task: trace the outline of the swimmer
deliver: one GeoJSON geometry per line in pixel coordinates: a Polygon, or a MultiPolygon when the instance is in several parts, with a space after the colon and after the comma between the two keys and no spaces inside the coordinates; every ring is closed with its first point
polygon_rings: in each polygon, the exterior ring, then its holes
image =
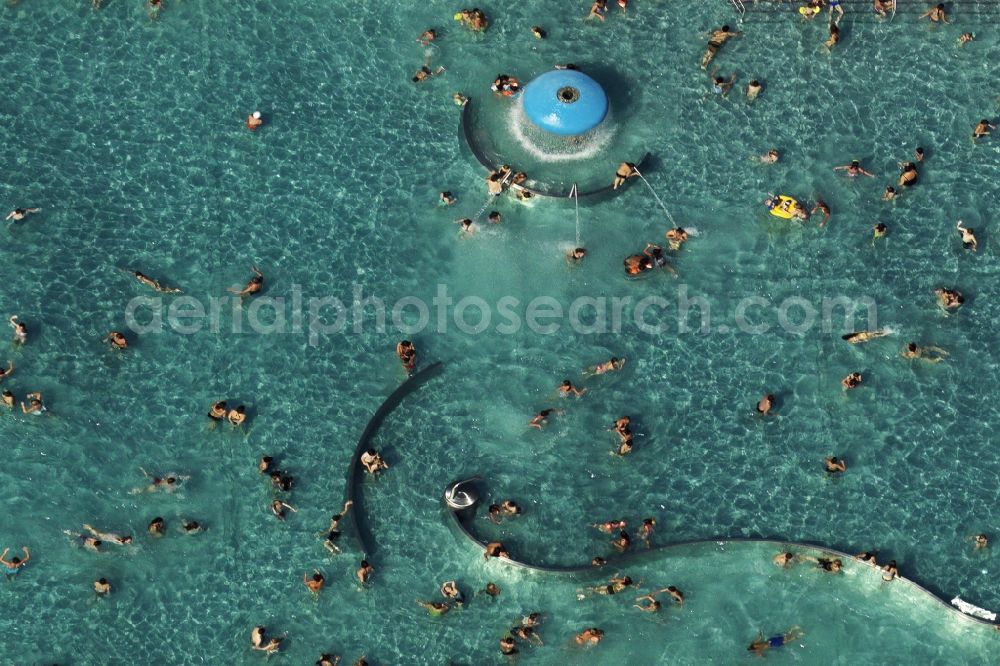
{"type": "Polygon", "coordinates": [[[787,568],[797,561],[797,557],[791,552],[783,552],[776,555],[772,558],[772,562],[777,566],[783,568],[787,568]]]}
{"type": "Polygon", "coordinates": [[[774,407],[775,403],[775,396],[772,394],[767,394],[759,400],[755,408],[758,413],[765,416],[769,414],[774,407]]]}
{"type": "Polygon", "coordinates": [[[843,379],[841,383],[845,390],[853,389],[861,385],[863,379],[861,373],[853,372],[843,379]]]}
{"type": "Polygon", "coordinates": [[[964,296],[956,290],[942,288],[938,288],[934,290],[939,306],[945,310],[953,310],[959,308],[964,302],[964,296]]]}
{"type": "Polygon", "coordinates": [[[481,589],[477,594],[481,593],[489,596],[494,599],[501,594],[501,589],[494,582],[488,582],[482,591],[481,589]]]}
{"type": "Polygon", "coordinates": [[[606,584],[599,585],[589,589],[590,593],[601,595],[615,595],[628,587],[633,585],[633,580],[628,576],[620,577],[616,575],[606,584]]]}
{"type": "Polygon", "coordinates": [[[575,636],[575,640],[578,645],[595,645],[603,639],[604,635],[604,631],[596,627],[592,627],[584,630],[575,636]]]}
{"type": "Polygon", "coordinates": [[[507,184],[508,180],[513,177],[513,169],[508,165],[503,165],[496,170],[491,172],[486,178],[488,191],[490,195],[497,196],[502,193],[507,184]]]}
{"type": "Polygon", "coordinates": [[[829,26],[829,39],[823,44],[829,51],[840,42],[840,31],[837,23],[831,23],[829,26]]]}
{"type": "Polygon", "coordinates": [[[810,214],[814,214],[818,211],[823,214],[823,218],[818,227],[824,227],[829,220],[831,215],[830,209],[827,203],[821,199],[817,199],[816,203],[810,213],[810,214]]]}
{"type": "Polygon", "coordinates": [[[895,0],[874,0],[874,13],[881,18],[886,18],[891,8],[891,3],[895,0]]]}
{"type": "Polygon", "coordinates": [[[149,15],[151,19],[157,18],[160,12],[164,7],[162,0],[147,0],[147,8],[149,11],[149,15]]]}
{"type": "Polygon", "coordinates": [[[495,504],[492,504],[488,506],[487,519],[496,524],[501,524],[501,519],[502,513],[499,505],[495,504]]]}
{"type": "Polygon", "coordinates": [[[846,472],[847,467],[845,461],[836,457],[829,457],[824,460],[825,470],[831,474],[836,474],[846,472]]]}
{"type": "Polygon", "coordinates": [[[731,75],[728,81],[721,77],[713,74],[711,93],[715,94],[719,94],[725,97],[729,94],[735,82],[736,78],[735,74],[731,75]]]}
{"type": "Polygon", "coordinates": [[[519,654],[513,637],[508,635],[502,638],[499,643],[501,654],[505,656],[513,656],[519,654]]]}
{"type": "Polygon", "coordinates": [[[457,92],[452,95],[452,99],[455,104],[460,107],[464,107],[468,102],[469,98],[457,92]]]}
{"type": "Polygon", "coordinates": [[[687,231],[680,227],[676,227],[676,228],[668,230],[665,234],[670,250],[675,251],[679,251],[684,243],[689,240],[689,235],[687,231]]]}
{"type": "Polygon", "coordinates": [[[882,199],[884,201],[889,201],[894,200],[897,194],[895,188],[891,186],[887,186],[883,194],[882,199]]]}
{"type": "Polygon", "coordinates": [[[294,477],[279,470],[274,470],[270,475],[271,482],[274,487],[281,491],[288,492],[292,490],[294,483],[294,477]]]}
{"type": "Polygon", "coordinates": [[[616,190],[624,184],[628,179],[640,175],[635,164],[628,162],[623,162],[617,167],[613,183],[613,189],[616,190]]]}
{"type": "Polygon", "coordinates": [[[630,546],[631,540],[627,532],[623,529],[620,529],[617,537],[610,542],[613,547],[620,552],[625,552],[630,546]]]}
{"type": "Polygon", "coordinates": [[[96,594],[100,596],[104,596],[108,595],[112,591],[112,587],[106,578],[102,577],[93,583],[93,588],[96,594]]]}
{"type": "Polygon", "coordinates": [[[401,340],[396,347],[396,353],[403,366],[404,370],[409,374],[413,372],[417,363],[415,345],[409,340],[401,340]]]}
{"type": "Polygon", "coordinates": [[[888,564],[882,567],[883,574],[881,579],[885,582],[890,582],[899,576],[898,569],[895,560],[891,560],[888,564]]]}
{"type": "Polygon", "coordinates": [[[82,534],[76,534],[70,531],[66,530],[63,533],[68,536],[82,548],[94,552],[102,552],[101,549],[103,542],[95,537],[82,534]]]}
{"type": "Polygon", "coordinates": [[[282,637],[273,637],[267,642],[265,636],[266,628],[263,626],[256,626],[251,633],[251,646],[256,650],[265,652],[269,654],[276,652],[280,649],[280,644],[283,639],[282,637]]]}
{"type": "Polygon", "coordinates": [[[915,150],[915,160],[918,162],[922,162],[925,156],[925,152],[923,148],[918,146],[915,150]]]}
{"type": "Polygon", "coordinates": [[[166,527],[164,519],[161,517],[155,517],[147,527],[147,532],[158,539],[166,534],[166,527]]]}
{"type": "Polygon", "coordinates": [[[970,32],[965,32],[959,37],[958,41],[958,45],[962,46],[970,42],[975,40],[974,34],[970,32]]]}
{"type": "Polygon", "coordinates": [[[27,208],[25,209],[19,208],[12,211],[6,216],[5,220],[22,221],[30,214],[41,212],[42,208],[27,208]]]}
{"type": "Polygon", "coordinates": [[[442,584],[440,588],[440,592],[445,598],[455,602],[459,606],[465,605],[464,604],[465,599],[455,580],[449,580],[442,584]]]}
{"type": "Polygon", "coordinates": [[[910,162],[900,163],[901,173],[897,184],[904,187],[911,187],[916,184],[919,178],[919,173],[913,163],[910,162]]]}
{"type": "Polygon", "coordinates": [[[783,647],[786,643],[790,643],[800,639],[805,634],[797,627],[792,627],[787,632],[765,639],[763,632],[759,632],[757,637],[746,650],[760,656],[769,649],[783,647]]]}
{"type": "Polygon", "coordinates": [[[83,528],[93,536],[105,542],[113,543],[119,545],[133,545],[133,537],[130,535],[119,535],[114,533],[98,531],[89,524],[84,524],[83,528]]]}
{"type": "Polygon", "coordinates": [[[559,395],[566,397],[572,395],[579,397],[586,393],[587,389],[580,390],[573,386],[572,382],[568,379],[564,379],[558,388],[559,395]]]}
{"type": "Polygon", "coordinates": [[[989,545],[989,541],[988,537],[984,534],[978,534],[967,537],[967,539],[973,542],[975,550],[986,549],[989,545]]]}
{"type": "Polygon", "coordinates": [[[102,340],[102,342],[109,342],[116,349],[123,350],[128,348],[128,341],[122,333],[118,331],[110,331],[102,340]]]}
{"type": "Polygon", "coordinates": [[[341,551],[332,543],[340,537],[339,523],[346,515],[348,511],[353,504],[353,500],[347,500],[344,504],[340,512],[332,516],[329,527],[326,533],[324,545],[329,551],[336,553],[341,551]]]}
{"type": "Polygon", "coordinates": [[[497,211],[491,211],[488,215],[487,219],[489,223],[494,224],[500,224],[502,219],[501,213],[497,211]]]}
{"type": "Polygon", "coordinates": [[[417,604],[427,610],[431,616],[438,617],[443,615],[452,609],[450,604],[442,602],[430,602],[417,600],[417,604]]]}
{"type": "Polygon", "coordinates": [[[149,277],[138,271],[122,269],[125,270],[132,275],[141,283],[152,288],[156,291],[163,293],[181,293],[181,289],[164,286],[156,280],[149,277]]]}
{"type": "Polygon", "coordinates": [[[803,20],[810,21],[816,18],[821,13],[823,5],[821,0],[811,0],[804,6],[800,7],[798,11],[803,20]]]}
{"type": "Polygon", "coordinates": [[[42,401],[42,396],[41,392],[26,393],[26,399],[29,401],[27,406],[23,400],[20,404],[23,414],[29,414],[40,415],[46,408],[42,401]]]}
{"type": "Polygon", "coordinates": [[[452,205],[457,202],[457,198],[449,191],[443,191],[439,193],[439,203],[443,205],[452,205]]]}
{"type": "Polygon", "coordinates": [[[938,4],[919,16],[918,18],[929,18],[931,22],[936,23],[940,22],[944,24],[948,24],[945,7],[943,3],[938,4]]]}
{"type": "Polygon", "coordinates": [[[488,560],[491,558],[504,558],[509,559],[510,555],[501,542],[495,541],[487,544],[484,550],[484,559],[488,560]]]}
{"type": "Polygon", "coordinates": [[[592,5],[588,14],[585,18],[585,20],[596,18],[602,21],[606,20],[604,15],[607,10],[607,5],[606,0],[595,0],[592,5]]]}
{"type": "Polygon", "coordinates": [[[873,228],[873,246],[875,240],[886,236],[888,232],[888,226],[883,223],[877,223],[873,228]]]}
{"type": "Polygon", "coordinates": [[[529,426],[541,430],[544,426],[548,424],[548,418],[550,414],[560,415],[564,412],[549,408],[541,411],[533,417],[529,423],[529,426]]]}
{"type": "Polygon", "coordinates": [[[643,255],[650,258],[656,266],[670,271],[676,275],[676,271],[667,261],[667,259],[661,247],[651,243],[647,243],[643,251],[643,255]]]}
{"type": "Polygon", "coordinates": [[[426,64],[418,70],[411,79],[412,83],[417,83],[425,81],[446,71],[444,66],[439,66],[436,70],[432,70],[426,64]]]}
{"type": "Polygon", "coordinates": [[[962,222],[960,219],[957,223],[956,227],[961,237],[961,240],[964,248],[974,251],[977,251],[977,240],[973,229],[964,227],[962,222]]]}
{"type": "Polygon", "coordinates": [[[607,565],[607,561],[604,557],[595,556],[591,561],[591,567],[601,567],[607,565]]]}
{"type": "Polygon", "coordinates": [[[314,595],[318,595],[324,586],[325,582],[325,578],[319,570],[314,570],[314,572],[310,577],[307,572],[303,577],[303,583],[314,595]]]}
{"type": "Polygon", "coordinates": [[[838,558],[833,559],[825,558],[815,558],[807,556],[803,559],[807,559],[816,562],[817,568],[827,573],[831,573],[836,574],[841,572],[842,568],[842,561],[838,558]]]}
{"type": "Polygon", "coordinates": [[[718,29],[710,33],[706,51],[701,61],[701,68],[705,69],[714,58],[725,42],[731,38],[741,36],[742,32],[733,32],[727,24],[718,29]]]}
{"type": "Polygon", "coordinates": [[[932,363],[937,363],[944,360],[949,354],[946,350],[935,346],[919,346],[914,342],[909,342],[904,348],[902,352],[903,357],[909,359],[920,359],[932,363]]]}
{"type": "Polygon", "coordinates": [[[262,290],[264,281],[264,275],[255,265],[250,268],[254,274],[243,289],[229,288],[228,291],[241,297],[243,297],[257,293],[262,290]]]}
{"type": "Polygon", "coordinates": [[[844,10],[842,6],[842,0],[829,0],[829,15],[831,24],[839,24],[839,21],[844,17],[844,10]],[[835,20],[833,16],[835,9],[838,15],[835,20]]]}
{"type": "Polygon", "coordinates": [[[621,370],[624,366],[626,362],[626,358],[619,358],[613,357],[609,360],[584,370],[584,376],[591,376],[602,375],[607,373],[621,370]]]}
{"type": "Polygon", "coordinates": [[[18,315],[14,314],[9,319],[9,324],[14,330],[14,342],[20,344],[27,342],[27,325],[18,320],[18,315]]]}
{"type": "Polygon", "coordinates": [[[864,563],[878,567],[877,562],[878,550],[874,551],[866,551],[858,554],[854,556],[854,558],[864,563]]]}
{"type": "Polygon", "coordinates": [[[651,538],[653,534],[656,523],[655,518],[645,518],[640,527],[640,536],[648,549],[651,544],[651,538]]]}
{"type": "Polygon", "coordinates": [[[251,131],[255,131],[261,127],[264,123],[261,112],[259,111],[255,111],[247,117],[245,124],[246,128],[251,131]]]}
{"type": "Polygon", "coordinates": [[[355,573],[361,585],[366,585],[375,571],[374,567],[366,560],[362,559],[359,566],[355,573]]]}
{"type": "Polygon", "coordinates": [[[183,518],[181,521],[180,531],[185,534],[196,534],[203,531],[203,526],[196,521],[189,521],[183,518]]]}
{"type": "Polygon", "coordinates": [[[567,262],[571,264],[577,264],[585,258],[586,254],[586,248],[579,247],[575,248],[566,255],[567,262]]]}
{"type": "Polygon", "coordinates": [[[247,418],[246,413],[246,409],[244,405],[239,405],[239,406],[231,410],[227,413],[227,419],[234,428],[242,426],[247,418]]]}
{"type": "Polygon", "coordinates": [[[751,102],[755,100],[763,89],[762,84],[756,79],[752,79],[749,83],[745,90],[746,98],[751,102]]]}
{"type": "Polygon", "coordinates": [[[291,511],[297,514],[297,509],[291,505],[279,499],[274,499],[270,504],[270,509],[273,515],[280,520],[284,520],[287,514],[286,509],[291,511]]]}
{"type": "Polygon", "coordinates": [[[612,428],[609,428],[609,431],[614,430],[620,437],[624,438],[631,435],[630,425],[631,421],[629,416],[625,415],[616,420],[612,428]]]}
{"type": "Polygon", "coordinates": [[[489,24],[484,13],[477,8],[470,10],[462,10],[460,13],[460,19],[463,24],[471,30],[475,32],[481,32],[486,30],[489,24]]]}
{"type": "Polygon", "coordinates": [[[536,38],[541,40],[546,38],[547,34],[545,30],[538,26],[534,26],[531,28],[531,32],[536,38]]]}
{"type": "Polygon", "coordinates": [[[213,422],[217,422],[223,420],[228,412],[226,401],[216,401],[210,408],[210,410],[207,415],[213,422]]]}
{"type": "Polygon", "coordinates": [[[644,255],[631,255],[624,260],[624,265],[627,275],[633,276],[641,274],[654,268],[654,263],[651,257],[644,255]]]}
{"type": "Polygon", "coordinates": [[[6,378],[13,372],[14,368],[12,362],[8,359],[8,366],[6,370],[0,368],[0,381],[6,378]]]}
{"type": "Polygon", "coordinates": [[[30,549],[25,545],[22,549],[24,555],[23,559],[15,556],[8,560],[6,559],[10,549],[5,547],[0,555],[0,563],[3,567],[3,573],[9,577],[15,575],[29,563],[31,556],[30,549]]]}
{"type": "Polygon", "coordinates": [[[341,657],[328,654],[329,653],[323,653],[315,663],[314,666],[338,666],[341,660],[341,657]]]}
{"type": "Polygon", "coordinates": [[[870,340],[886,336],[891,335],[892,331],[884,329],[879,329],[872,331],[864,331],[854,332],[842,335],[842,339],[851,344],[858,344],[866,342],[870,340]]]}
{"type": "Polygon", "coordinates": [[[416,40],[420,45],[425,47],[427,46],[436,39],[436,33],[434,29],[428,29],[423,32],[416,40]]]}
{"type": "Polygon", "coordinates": [[[626,527],[626,520],[612,520],[610,521],[606,521],[602,523],[591,524],[591,527],[610,535],[613,531],[622,529],[626,527]]]}
{"type": "Polygon", "coordinates": [[[473,234],[475,230],[472,219],[468,218],[463,218],[455,221],[460,225],[460,232],[463,236],[467,236],[473,234]]]}
{"type": "Polygon", "coordinates": [[[378,475],[383,471],[389,469],[389,466],[377,451],[373,449],[368,449],[360,456],[360,462],[367,472],[373,475],[378,475]]]}
{"type": "Polygon", "coordinates": [[[858,160],[854,160],[848,165],[837,166],[832,169],[835,171],[845,171],[849,177],[854,177],[860,174],[870,177],[874,177],[873,173],[869,172],[862,168],[858,160]]]}
{"type": "Polygon", "coordinates": [[[630,433],[626,435],[623,435],[622,440],[618,448],[612,452],[615,455],[622,457],[629,454],[633,449],[633,437],[630,433]]]}
{"type": "Polygon", "coordinates": [[[507,516],[516,516],[522,514],[522,509],[514,500],[506,499],[501,503],[500,508],[503,514],[507,516]]]}
{"type": "Polygon", "coordinates": [[[0,398],[5,406],[9,409],[13,408],[15,404],[15,398],[13,394],[10,390],[4,390],[0,398]]]}
{"type": "Polygon", "coordinates": [[[773,164],[778,162],[780,158],[780,153],[775,149],[771,149],[766,153],[755,158],[761,163],[764,164],[773,164]]]}
{"type": "Polygon", "coordinates": [[[544,645],[542,639],[533,626],[526,626],[522,625],[511,629],[511,635],[514,637],[523,641],[532,643],[533,645],[540,646],[544,645]]]}

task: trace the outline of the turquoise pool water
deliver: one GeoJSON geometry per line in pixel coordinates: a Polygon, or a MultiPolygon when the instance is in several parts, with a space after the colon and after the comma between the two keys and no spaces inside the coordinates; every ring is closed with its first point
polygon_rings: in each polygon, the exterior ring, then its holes
{"type": "Polygon", "coordinates": [[[40,389],[50,410],[46,417],[3,416],[0,427],[7,445],[0,547],[31,546],[34,562],[4,585],[0,654],[4,663],[257,663],[247,639],[258,622],[289,636],[282,662],[309,663],[325,650],[384,664],[503,663],[496,642],[524,611],[542,610],[545,647],[521,653],[527,663],[737,663],[756,634],[802,626],[806,638],[767,659],[805,663],[985,663],[997,648],[994,631],[964,621],[902,585],[883,586],[853,567],[835,580],[805,568],[778,571],[765,547],[701,547],[629,569],[647,587],[677,584],[689,598],[684,608],[649,617],[629,607],[630,598],[576,601],[577,589],[594,581],[532,575],[489,563],[450,530],[438,498],[451,479],[482,473],[492,497],[515,497],[527,510],[518,521],[478,532],[498,535],[522,559],[572,564],[609,549],[586,524],[608,518],[657,516],[659,541],[733,535],[820,542],[849,551],[877,548],[904,573],[942,595],[1000,609],[995,553],[973,551],[963,537],[996,529],[999,454],[989,441],[1000,392],[993,232],[999,143],[969,140],[977,119],[996,116],[998,38],[984,29],[972,45],[956,48],[957,35],[993,20],[956,2],[953,25],[931,30],[904,11],[889,25],[852,11],[835,54],[823,52],[824,24],[800,25],[794,15],[753,15],[716,60],[723,73],[762,79],[767,89],[756,103],[712,97],[698,65],[707,29],[737,20],[722,0],[686,9],[647,0],[597,26],[580,20],[588,8],[547,0],[518,6],[481,5],[495,25],[482,37],[457,29],[453,4],[258,2],[249,7],[175,1],[153,22],[138,3],[107,0],[102,11],[40,0],[0,8],[11,41],[0,55],[5,94],[0,101],[0,198],[6,207],[40,206],[42,213],[5,229],[3,311],[29,322],[30,342],[7,351],[17,370],[3,383],[18,395],[40,389]],[[646,174],[678,222],[700,232],[674,261],[680,276],[626,281],[620,263],[671,226],[641,181],[616,198],[580,206],[586,262],[569,269],[561,254],[576,241],[572,207],[562,202],[496,202],[504,223],[461,240],[452,219],[475,213],[485,200],[481,169],[460,145],[454,91],[481,98],[498,71],[526,78],[566,60],[620,78],[629,142],[656,155],[646,174]],[[567,308],[578,297],[641,299],[661,295],[670,305],[647,316],[666,330],[579,334],[565,322],[557,334],[486,331],[378,332],[370,307],[359,332],[258,334],[226,304],[217,330],[136,334],[128,353],[111,353],[99,340],[111,328],[123,329],[130,299],[154,295],[118,269],[138,269],[204,302],[248,280],[252,263],[267,274],[266,297],[352,297],[354,284],[392,304],[404,296],[498,299],[550,296],[567,308]],[[442,359],[446,370],[392,414],[375,440],[393,468],[362,488],[377,575],[369,590],[352,582],[360,552],[329,558],[316,535],[340,506],[352,448],[373,410],[404,379],[392,346],[412,336],[424,361],[442,359]],[[790,296],[816,304],[838,296],[875,299],[879,323],[899,333],[855,348],[839,340],[840,330],[781,331],[775,309],[790,296]],[[759,202],[771,191],[828,201],[835,214],[825,230],[767,217],[759,202]],[[493,579],[504,589],[499,599],[431,620],[417,605],[452,577],[470,593],[493,579]],[[273,453],[299,484],[288,499],[299,511],[280,524],[266,511],[273,492],[255,468],[260,454],[273,453]],[[136,547],[97,555],[72,547],[63,532],[85,524],[138,535],[136,547]],[[613,355],[629,358],[623,373],[587,380],[584,398],[558,404],[556,384],[613,355]],[[920,185],[890,205],[879,197],[917,144],[928,150],[920,185]],[[246,433],[207,429],[204,411],[219,397],[250,408],[246,433]],[[682,289],[712,305],[711,333],[680,332],[676,302],[682,289]],[[408,81],[425,56],[413,39],[430,25],[442,32],[432,59],[448,71],[417,87],[408,81]],[[627,412],[640,436],[631,458],[611,457],[610,421],[627,412]],[[129,493],[144,482],[139,469],[192,476],[176,495],[129,493]],[[898,352],[909,339],[949,349],[949,361],[935,366],[906,362],[898,352]],[[766,335],[734,332],[736,307],[749,295],[769,299],[749,316],[774,328],[766,335]],[[938,286],[958,287],[969,299],[960,312],[944,317],[930,294],[938,286]],[[574,633],[594,624],[607,630],[606,642],[583,654],[569,644],[574,633]],[[963,253],[953,229],[958,217],[978,230],[980,252],[963,253]],[[544,433],[526,427],[532,413],[556,403],[566,409],[544,433]],[[300,581],[313,567],[325,570],[330,586],[316,602],[300,581]],[[879,177],[850,181],[830,168],[856,158],[879,177]],[[775,418],[754,419],[752,405],[767,390],[782,402],[775,418]],[[850,471],[833,482],[820,471],[825,455],[845,456],[850,471]],[[153,541],[142,530],[158,514],[168,521],[169,536],[153,541]],[[838,381],[854,369],[865,373],[865,386],[845,395],[838,381]],[[181,518],[203,521],[208,531],[191,537],[176,532],[181,518]],[[255,135],[241,125],[254,108],[270,121],[255,135]],[[118,589],[97,601],[89,584],[103,575],[118,589]],[[750,161],[772,146],[784,153],[777,166],[750,161]],[[443,188],[460,197],[455,208],[436,207],[443,188]],[[890,236],[873,247],[870,228],[888,223],[890,236]],[[534,40],[531,25],[545,26],[550,39],[534,40]]]}

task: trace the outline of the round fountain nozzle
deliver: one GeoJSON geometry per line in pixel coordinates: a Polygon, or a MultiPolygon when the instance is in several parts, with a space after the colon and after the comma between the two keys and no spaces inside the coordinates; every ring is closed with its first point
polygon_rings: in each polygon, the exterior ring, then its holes
{"type": "Polygon", "coordinates": [[[557,94],[557,98],[561,103],[571,104],[579,100],[580,96],[579,90],[571,86],[567,86],[558,90],[557,94]]]}

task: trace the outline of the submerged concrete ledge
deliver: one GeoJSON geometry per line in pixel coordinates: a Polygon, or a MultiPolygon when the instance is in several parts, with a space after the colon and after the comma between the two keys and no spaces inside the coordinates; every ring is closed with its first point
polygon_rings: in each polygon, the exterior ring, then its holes
{"type": "Polygon", "coordinates": [[[353,528],[364,553],[371,554],[375,547],[367,532],[362,529],[358,521],[358,514],[361,510],[358,493],[357,478],[360,472],[359,463],[361,455],[368,447],[384,420],[402,401],[406,397],[440,372],[444,366],[441,362],[435,362],[412,375],[385,399],[368,422],[357,443],[349,467],[345,489],[345,500],[352,500],[355,510],[348,512],[346,517],[353,528]]]}
{"type": "MultiPolygon", "coordinates": [[[[808,550],[813,554],[836,557],[846,561],[856,561],[852,555],[820,544],[747,537],[719,537],[681,541],[652,547],[606,558],[607,565],[594,567],[589,563],[578,565],[549,565],[533,563],[512,558],[495,558],[498,562],[522,569],[550,574],[603,575],[607,568],[637,563],[643,560],[652,559],[686,548],[701,546],[747,543],[770,544],[778,551],[808,550]]],[[[475,516],[478,503],[477,498],[469,507],[454,510],[445,500],[445,507],[455,530],[468,541],[484,552],[487,544],[472,533],[469,527],[475,516]]],[[[999,623],[964,613],[944,599],[911,579],[898,575],[894,583],[906,585],[926,595],[952,613],[966,620],[1000,629],[999,623]]],[[[453,482],[445,491],[447,497],[448,490],[480,480],[476,478],[453,482]]],[[[871,567],[873,575],[881,569],[871,567]]]]}

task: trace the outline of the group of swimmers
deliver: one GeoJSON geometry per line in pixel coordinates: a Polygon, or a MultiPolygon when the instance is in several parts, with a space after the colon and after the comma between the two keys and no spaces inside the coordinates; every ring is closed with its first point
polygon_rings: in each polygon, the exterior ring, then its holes
{"type": "MultiPolygon", "coordinates": [[[[774,556],[771,561],[777,566],[786,569],[800,562],[812,562],[820,572],[838,574],[843,571],[843,561],[837,557],[818,557],[796,554],[788,551],[784,551],[774,556]]],[[[854,559],[881,571],[883,582],[889,583],[899,577],[898,567],[894,559],[883,565],[879,565],[877,560],[878,550],[874,551],[865,551],[853,556],[854,559]]],[[[984,535],[977,535],[977,538],[987,539],[984,535]]]]}

